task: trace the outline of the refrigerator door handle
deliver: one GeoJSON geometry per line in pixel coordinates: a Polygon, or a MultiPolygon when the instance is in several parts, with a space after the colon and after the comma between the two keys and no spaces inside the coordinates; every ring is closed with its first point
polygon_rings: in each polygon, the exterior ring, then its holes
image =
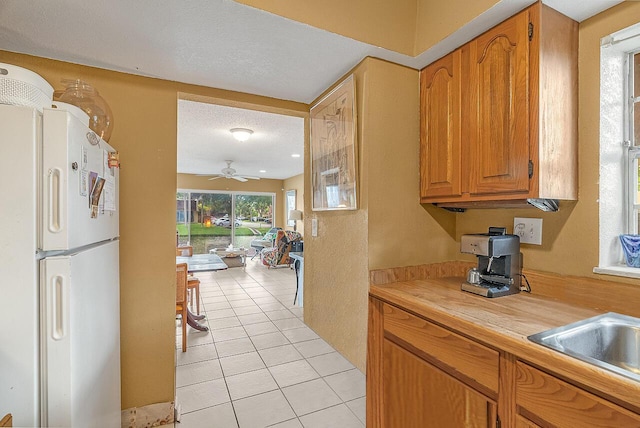
{"type": "Polygon", "coordinates": [[[71,271],[71,260],[69,256],[53,256],[39,260],[40,269],[41,313],[40,320],[41,324],[40,329],[40,424],[35,425],[45,427],[72,426],[71,419],[71,413],[72,387],[74,379],[70,377],[72,355],[73,319],[70,313],[72,308],[73,278],[71,271]]]}
{"type": "Polygon", "coordinates": [[[58,168],[51,168],[48,172],[48,189],[47,218],[48,230],[53,233],[59,233],[62,229],[62,205],[61,201],[62,185],[62,171],[58,168]]]}
{"type": "Polygon", "coordinates": [[[51,278],[50,288],[51,286],[51,291],[50,295],[52,299],[50,309],[51,307],[51,328],[52,326],[51,335],[52,339],[57,341],[65,338],[67,334],[68,319],[67,318],[68,311],[67,304],[67,285],[64,277],[60,275],[56,275],[51,278]]]}

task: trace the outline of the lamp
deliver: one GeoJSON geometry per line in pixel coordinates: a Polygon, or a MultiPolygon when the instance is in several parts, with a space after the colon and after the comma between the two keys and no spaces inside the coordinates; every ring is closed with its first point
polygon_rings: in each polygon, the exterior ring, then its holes
{"type": "Polygon", "coordinates": [[[289,213],[288,219],[294,221],[294,231],[298,230],[297,229],[297,221],[303,219],[303,212],[300,210],[290,210],[289,213]]]}
{"type": "Polygon", "coordinates": [[[254,132],[250,129],[244,128],[232,128],[234,129],[230,129],[230,131],[235,139],[242,142],[246,141],[250,138],[253,133],[254,132]]]}

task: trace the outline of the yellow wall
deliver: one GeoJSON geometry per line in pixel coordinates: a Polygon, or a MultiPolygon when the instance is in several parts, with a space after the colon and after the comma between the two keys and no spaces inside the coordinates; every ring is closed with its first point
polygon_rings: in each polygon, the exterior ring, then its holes
{"type": "MultiPolygon", "coordinates": [[[[367,202],[361,191],[358,200],[358,210],[340,211],[311,211],[311,197],[310,153],[308,143],[305,148],[305,230],[311,230],[311,219],[315,218],[318,222],[318,236],[313,238],[309,232],[305,238],[304,250],[305,256],[304,299],[304,322],[361,370],[366,367],[366,325],[368,278],[367,250],[368,246],[367,221],[367,202]]],[[[367,84],[369,59],[366,59],[353,70],[356,86],[356,93],[358,156],[360,189],[364,186],[363,145],[363,101],[365,88],[367,84]]]]}
{"type": "Polygon", "coordinates": [[[419,200],[419,72],[384,61],[370,59],[368,85],[365,91],[366,102],[363,129],[363,140],[365,160],[363,181],[368,202],[368,257],[370,270],[435,262],[452,259],[454,220],[454,214],[429,206],[423,209],[419,200]]]}
{"type": "Polygon", "coordinates": [[[349,1],[331,0],[319,2],[315,1],[281,0],[235,0],[238,2],[276,14],[281,16],[360,41],[413,56],[416,25],[416,0],[397,0],[393,1],[377,0],[357,0],[349,1]]]}
{"type": "Polygon", "coordinates": [[[121,341],[122,409],[174,400],[175,317],[174,312],[175,288],[175,217],[177,102],[179,92],[195,94],[204,97],[225,100],[232,104],[247,103],[269,109],[288,110],[304,116],[309,109],[306,105],[250,95],[141,77],[23,55],[0,51],[0,61],[25,67],[38,73],[57,89],[62,89],[61,79],[80,78],[94,85],[111,107],[114,119],[114,129],[110,143],[119,150],[121,160],[120,215],[121,341]]]}
{"type": "Polygon", "coordinates": [[[360,0],[346,2],[337,0],[321,2],[304,2],[293,0],[237,0],[235,1],[331,32],[370,44],[415,57],[430,48],[495,5],[500,0],[453,0],[449,1],[433,0],[370,1],[360,0]]]}
{"type": "Polygon", "coordinates": [[[274,226],[280,227],[284,227],[285,221],[283,208],[284,204],[284,180],[263,179],[259,180],[250,180],[246,182],[241,182],[231,179],[225,179],[209,180],[208,177],[189,174],[177,174],[177,188],[188,190],[213,190],[239,192],[261,192],[274,193],[276,197],[275,205],[275,222],[274,226]]]}
{"type": "Polygon", "coordinates": [[[433,46],[496,4],[500,0],[476,0],[472,1],[464,0],[417,0],[417,22],[414,55],[420,54],[433,46]]]}
{"type": "MultiPolygon", "coordinates": [[[[625,2],[581,23],[579,30],[579,202],[561,203],[560,211],[556,213],[544,213],[536,209],[524,210],[471,210],[462,214],[457,214],[457,235],[486,231],[489,225],[505,226],[512,231],[514,216],[543,218],[543,246],[523,245],[524,265],[527,268],[581,276],[596,276],[591,270],[598,265],[598,232],[599,126],[599,108],[600,38],[611,33],[636,23],[640,21],[640,2],[625,2]]],[[[628,282],[638,282],[631,280],[599,276],[600,278],[628,282]]]]}
{"type": "MultiPolygon", "coordinates": [[[[365,369],[366,356],[368,270],[378,268],[426,263],[451,259],[455,243],[452,236],[454,228],[453,215],[436,211],[435,215],[448,229],[443,228],[419,203],[419,166],[418,162],[419,140],[419,118],[418,71],[376,59],[367,58],[353,70],[356,81],[359,196],[357,211],[311,211],[310,198],[305,198],[306,216],[305,225],[309,231],[311,218],[318,218],[318,238],[305,236],[305,259],[309,260],[305,267],[305,322],[360,369],[365,369]]],[[[309,159],[307,163],[306,195],[310,195],[309,159]]]]}
{"type": "MultiPolygon", "coordinates": [[[[291,190],[296,190],[296,209],[303,211],[303,221],[297,221],[297,230],[304,238],[304,217],[307,215],[304,212],[304,174],[301,174],[284,180],[284,194],[286,198],[286,191],[291,190]]],[[[283,206],[283,213],[285,220],[288,218],[288,214],[286,211],[286,203],[283,206]]],[[[287,226],[286,229],[293,230],[293,226],[287,226]]]]}

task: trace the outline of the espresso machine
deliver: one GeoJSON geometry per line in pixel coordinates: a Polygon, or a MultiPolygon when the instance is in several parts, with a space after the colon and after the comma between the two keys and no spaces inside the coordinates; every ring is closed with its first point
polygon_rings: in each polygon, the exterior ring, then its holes
{"type": "Polygon", "coordinates": [[[477,268],[473,268],[468,272],[467,281],[462,284],[462,290],[486,297],[498,297],[518,293],[521,286],[522,255],[520,251],[520,241],[519,236],[506,234],[506,228],[490,227],[487,234],[469,234],[461,236],[461,252],[476,255],[478,263],[477,268]]]}

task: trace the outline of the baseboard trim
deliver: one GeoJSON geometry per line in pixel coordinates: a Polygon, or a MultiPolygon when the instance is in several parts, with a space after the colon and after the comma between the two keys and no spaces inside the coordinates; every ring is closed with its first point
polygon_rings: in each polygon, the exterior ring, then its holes
{"type": "Polygon", "coordinates": [[[121,428],[148,428],[173,423],[174,421],[175,402],[165,402],[152,404],[141,407],[136,407],[123,410],[121,414],[121,428]]]}

